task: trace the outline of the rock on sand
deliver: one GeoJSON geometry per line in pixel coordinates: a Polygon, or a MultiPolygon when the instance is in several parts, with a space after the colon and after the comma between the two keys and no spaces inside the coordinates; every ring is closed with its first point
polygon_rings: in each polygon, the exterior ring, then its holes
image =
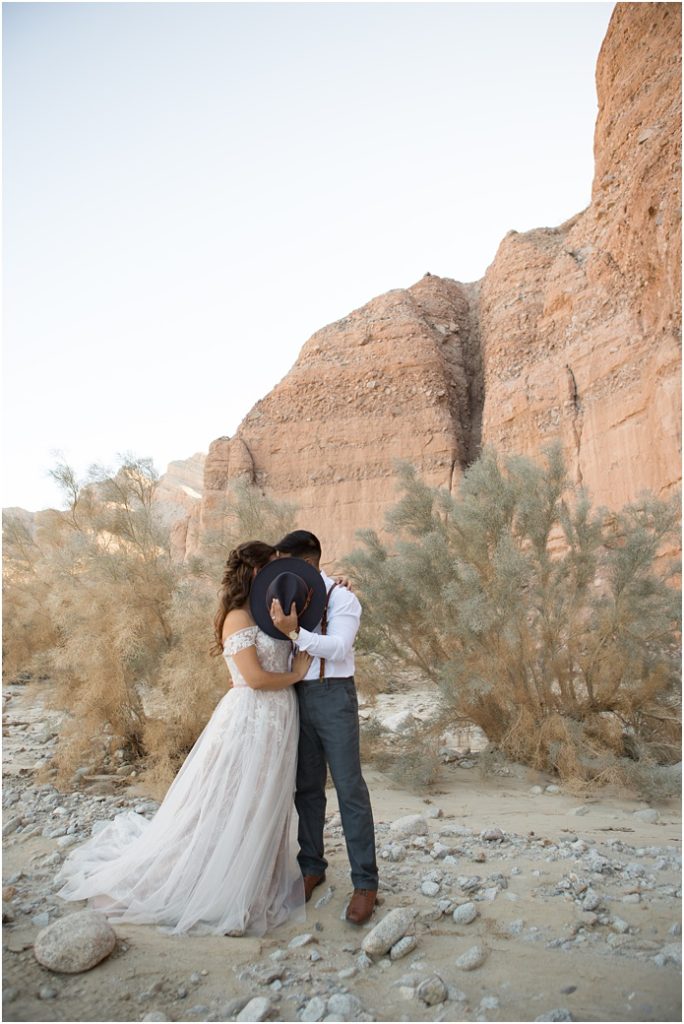
{"type": "Polygon", "coordinates": [[[51,970],[68,973],[76,973],[89,970],[110,954],[116,946],[116,934],[104,915],[93,910],[83,910],[59,919],[41,930],[37,935],[34,946],[34,954],[38,962],[51,970]]]}

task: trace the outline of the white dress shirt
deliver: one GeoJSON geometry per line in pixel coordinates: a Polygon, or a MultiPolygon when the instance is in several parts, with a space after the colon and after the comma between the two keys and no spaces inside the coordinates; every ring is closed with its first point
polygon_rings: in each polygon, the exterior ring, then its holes
{"type": "MultiPolygon", "coordinates": [[[[320,633],[320,623],[313,632],[300,627],[297,647],[313,656],[313,660],[304,679],[318,679],[320,672],[320,658],[325,658],[325,677],[347,677],[353,675],[355,666],[353,649],[354,641],[360,625],[361,605],[357,597],[345,587],[338,585],[332,592],[329,599],[326,636],[320,633]]],[[[335,581],[321,571],[328,592],[335,581]]]]}

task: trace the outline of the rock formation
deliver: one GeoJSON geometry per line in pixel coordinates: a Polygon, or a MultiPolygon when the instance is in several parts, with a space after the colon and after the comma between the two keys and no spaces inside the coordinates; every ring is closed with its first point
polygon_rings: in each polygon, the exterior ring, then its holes
{"type": "Polygon", "coordinates": [[[558,227],[507,233],[482,283],[480,313],[485,389],[483,437],[502,450],[533,454],[548,439],[561,436],[576,482],[585,484],[597,502],[618,508],[646,487],[663,496],[680,481],[680,183],[679,174],[681,118],[680,69],[680,7],[675,4],[617,4],[599,56],[596,75],[599,109],[595,135],[595,170],[590,207],[558,227]]]}
{"type": "Polygon", "coordinates": [[[594,141],[595,171],[590,206],[559,226],[506,234],[482,281],[466,284],[428,274],[412,287],[391,291],[314,334],[285,378],[247,414],[234,436],[213,441],[206,462],[199,530],[206,529],[232,479],[246,475],[273,496],[298,505],[298,523],[319,533],[330,561],[352,548],[357,528],[382,528],[385,510],[396,501],[394,459],[409,459],[429,482],[452,487],[484,443],[537,457],[546,442],[561,437],[573,478],[587,487],[595,503],[617,508],[646,488],[665,496],[680,481],[680,62],[681,12],[678,4],[617,4],[598,58],[596,77],[599,108],[594,141]]]}
{"type": "Polygon", "coordinates": [[[200,528],[208,529],[227,487],[235,477],[246,476],[274,496],[297,505],[301,523],[320,534],[331,559],[350,549],[356,528],[382,525],[385,509],[396,501],[394,459],[407,458],[433,483],[449,483],[477,450],[481,394],[477,365],[477,323],[472,314],[478,287],[427,275],[412,288],[392,290],[315,334],[304,346],[294,367],[272,392],[254,406],[232,438],[220,438],[212,443],[206,462],[200,528]]]}

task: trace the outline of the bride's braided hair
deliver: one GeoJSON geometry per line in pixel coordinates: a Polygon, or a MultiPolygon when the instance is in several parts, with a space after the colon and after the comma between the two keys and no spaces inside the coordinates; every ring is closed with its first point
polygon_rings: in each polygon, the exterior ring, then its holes
{"type": "Polygon", "coordinates": [[[223,652],[222,632],[225,619],[230,611],[244,606],[248,600],[255,569],[259,570],[271,560],[277,549],[261,541],[251,541],[239,545],[229,552],[225,565],[219,593],[219,606],[214,621],[214,642],[211,648],[211,653],[217,655],[223,652]]]}

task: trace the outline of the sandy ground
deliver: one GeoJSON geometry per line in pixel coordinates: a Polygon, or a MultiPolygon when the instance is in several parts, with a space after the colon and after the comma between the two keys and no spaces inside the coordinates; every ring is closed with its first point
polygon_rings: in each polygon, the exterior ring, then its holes
{"type": "MultiPolygon", "coordinates": [[[[405,841],[406,857],[395,864],[380,857],[381,903],[369,925],[359,929],[342,919],[351,887],[334,790],[329,790],[328,879],[307,906],[307,924],[286,925],[264,938],[168,937],[147,926],[116,926],[119,946],[107,960],[83,975],[61,975],[40,967],[33,957],[32,944],[39,929],[32,917],[48,910],[50,921],[83,905],[60,903],[50,889],[58,839],[42,836],[42,819],[13,832],[4,839],[3,884],[15,887],[10,906],[14,920],[3,928],[5,1021],[137,1021],[156,1011],[159,1019],[186,1021],[235,1019],[237,997],[268,996],[271,1020],[298,1021],[312,996],[351,993],[361,1001],[361,1019],[384,1021],[529,1021],[560,1008],[579,1021],[681,1021],[681,965],[680,896],[681,813],[674,801],[658,806],[658,821],[646,822],[633,815],[649,805],[609,794],[583,801],[566,793],[531,793],[531,786],[552,784],[552,779],[518,769],[509,777],[483,778],[479,771],[446,764],[436,790],[425,798],[404,791],[372,768],[365,771],[376,818],[379,854],[388,844],[390,823],[406,814],[430,814],[428,837],[405,841]],[[415,906],[417,947],[404,959],[358,967],[361,940],[391,908],[415,906]],[[475,875],[506,878],[492,898],[477,897],[478,918],[467,926],[454,924],[450,910],[467,899],[456,878],[475,875]],[[436,971],[450,988],[448,1001],[428,1007],[415,994],[416,982],[436,971]],[[602,897],[599,919],[588,925],[576,899],[583,880],[602,897]],[[456,967],[456,958],[477,943],[489,952],[483,966],[469,973],[456,967]],[[597,852],[610,864],[602,873],[591,873],[571,842],[597,852]],[[423,895],[420,882],[434,868],[444,876],[437,897],[423,895]],[[456,851],[450,863],[430,855],[435,840],[456,851]],[[504,832],[504,842],[483,842],[479,832],[496,826],[504,832]],[[313,941],[296,949],[287,949],[291,938],[308,931],[313,941]],[[275,980],[262,972],[275,965],[283,969],[275,980]]],[[[23,800],[4,811],[4,818],[31,804],[36,750],[32,737],[45,727],[46,715],[19,687],[11,687],[3,754],[5,789],[23,787],[23,800]]],[[[95,800],[103,819],[141,799],[141,793],[129,787],[109,797],[77,796],[74,801],[95,800]]]]}

